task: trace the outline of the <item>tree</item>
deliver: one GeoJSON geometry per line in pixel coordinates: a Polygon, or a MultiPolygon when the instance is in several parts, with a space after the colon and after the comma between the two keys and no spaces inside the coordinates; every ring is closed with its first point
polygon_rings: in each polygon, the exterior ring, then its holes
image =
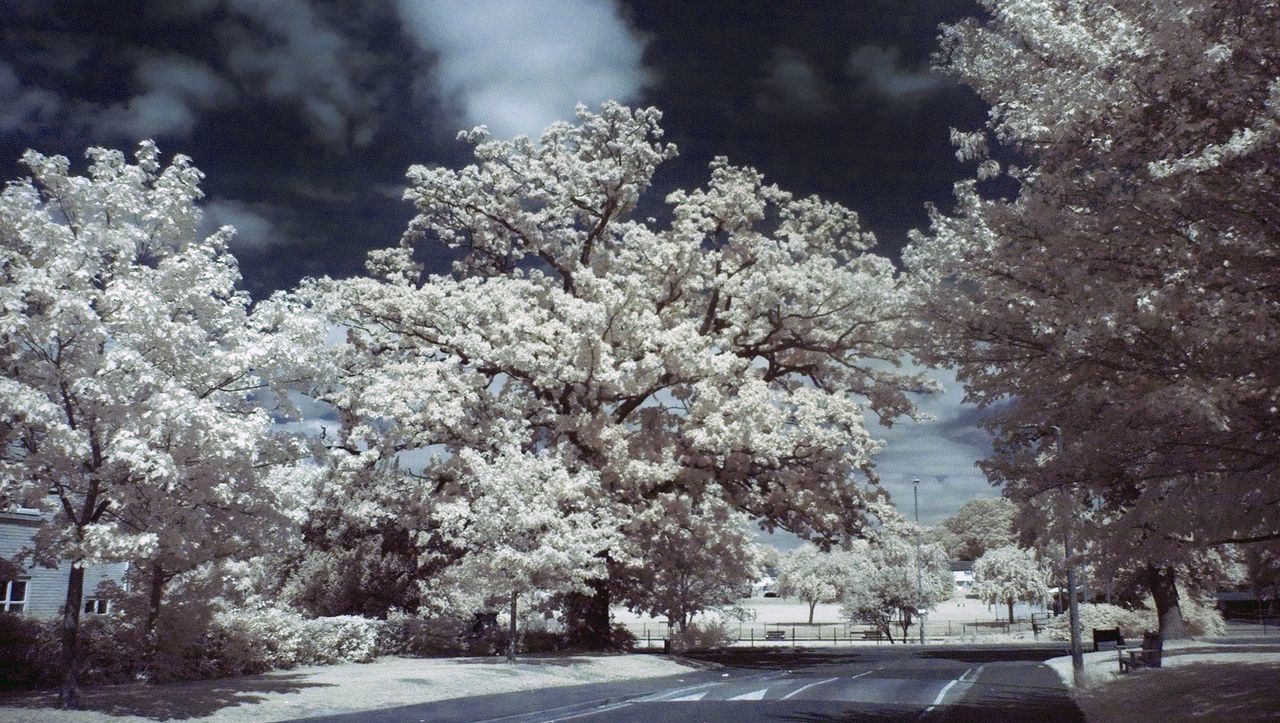
{"type": "Polygon", "coordinates": [[[809,605],[808,623],[812,624],[816,604],[836,602],[840,597],[843,585],[847,580],[850,563],[846,554],[838,552],[823,552],[810,545],[804,545],[788,552],[782,557],[779,581],[780,594],[787,597],[797,597],[809,605]]]}
{"type": "Polygon", "coordinates": [[[630,563],[615,567],[614,580],[622,603],[636,612],[664,616],[684,632],[692,617],[704,611],[733,605],[760,575],[763,554],[753,540],[747,518],[721,501],[708,497],[698,500],[675,494],[666,494],[636,517],[623,524],[621,531],[632,542],[637,555],[630,563]]]}
{"type": "Polygon", "coordinates": [[[5,372],[0,384],[0,499],[51,512],[37,535],[37,559],[48,565],[63,559],[71,563],[63,620],[63,704],[78,704],[78,632],[86,560],[143,560],[155,571],[148,624],[153,626],[164,584],[172,572],[255,544],[271,533],[277,499],[263,477],[273,464],[292,459],[292,451],[270,436],[271,417],[249,395],[273,385],[282,397],[286,351],[307,333],[271,303],[250,314],[248,296],[234,289],[240,275],[226,248],[231,228],[204,239],[196,237],[200,173],[181,155],[162,168],[156,145],[143,141],[132,166],[119,151],[90,148],[88,176],[72,176],[68,159],[29,151],[22,158],[34,177],[9,183],[0,198],[0,360],[5,372]]]}
{"type": "Polygon", "coordinates": [[[1014,623],[1013,607],[1015,602],[1039,603],[1047,599],[1050,593],[1047,583],[1047,572],[1029,551],[1012,546],[1004,546],[988,551],[976,561],[974,568],[975,585],[974,591],[980,599],[990,604],[1007,603],[1009,623],[1014,623]]]}
{"type": "Polygon", "coordinates": [[[858,540],[852,551],[841,598],[843,615],[854,622],[871,624],[892,643],[894,626],[899,625],[904,642],[916,613],[949,599],[954,593],[954,582],[946,554],[939,544],[922,545],[918,559],[916,545],[910,537],[890,532],[880,536],[870,545],[858,540]]]}
{"type": "Polygon", "coordinates": [[[553,593],[586,586],[587,581],[604,574],[604,561],[600,553],[616,544],[617,525],[606,510],[592,503],[587,493],[594,482],[591,471],[572,473],[565,469],[554,449],[535,455],[508,446],[503,453],[491,458],[473,450],[461,450],[455,460],[460,493],[434,509],[441,533],[467,552],[435,578],[422,581],[429,597],[443,597],[445,607],[457,607],[456,598],[474,595],[483,600],[500,596],[510,604],[508,661],[514,661],[517,648],[517,609],[519,596],[540,592],[553,593]]]}
{"type": "MultiPolygon", "coordinates": [[[[439,400],[444,410],[466,410],[470,423],[424,427],[448,453],[480,445],[492,420],[517,419],[529,433],[526,446],[563,449],[566,469],[594,471],[596,484],[589,494],[600,503],[641,511],[670,493],[699,497],[705,490],[763,523],[829,542],[860,531],[867,495],[875,496],[871,457],[877,447],[864,424],[864,413],[887,423],[914,410],[904,391],[930,388],[919,376],[896,372],[907,303],[890,262],[867,252],[873,242],[851,211],[815,198],[799,199],[763,182],[759,173],[716,159],[707,188],[668,195],[673,220],[666,226],[630,218],[657,166],[676,151],[660,140],[659,112],[606,103],[598,115],[580,107],[577,125],[555,123],[537,140],[492,141],[481,127],[460,137],[475,146],[476,163],[459,170],[412,166],[406,195],[418,210],[400,247],[371,255],[373,278],[318,282],[312,291],[336,321],[364,340],[372,366],[432,384],[452,379],[462,395],[439,400]],[[414,248],[437,243],[462,252],[452,277],[425,276],[413,258],[414,248]]],[[[609,584],[602,578],[573,628],[598,645],[607,643],[609,584]]],[[[368,410],[371,417],[393,417],[389,404],[368,410]]],[[[604,555],[624,559],[632,552],[618,548],[604,555]]]]}
{"type": "Polygon", "coordinates": [[[1014,544],[1013,524],[1016,508],[1011,502],[1003,498],[977,498],[967,502],[951,517],[944,521],[944,527],[957,537],[956,547],[948,550],[957,560],[975,560],[982,557],[987,551],[1014,544]]]}
{"type": "Polygon", "coordinates": [[[1275,425],[1280,313],[1276,243],[1280,201],[1274,65],[1280,61],[1280,4],[1184,0],[1171,4],[1139,0],[1031,3],[985,0],[986,17],[945,28],[940,63],[992,104],[986,132],[954,132],[959,156],[979,162],[977,179],[957,186],[958,206],[953,216],[934,211],[929,233],[916,235],[903,260],[921,284],[933,362],[956,366],[971,399],[986,407],[1008,401],[990,421],[998,436],[987,471],[1020,504],[1057,487],[1071,492],[1074,515],[1087,516],[1099,539],[1144,564],[1166,639],[1182,636],[1175,570],[1193,547],[1280,538],[1272,510],[1280,460],[1280,426],[1275,425]],[[1000,157],[1012,163],[1003,176],[1000,157]]]}

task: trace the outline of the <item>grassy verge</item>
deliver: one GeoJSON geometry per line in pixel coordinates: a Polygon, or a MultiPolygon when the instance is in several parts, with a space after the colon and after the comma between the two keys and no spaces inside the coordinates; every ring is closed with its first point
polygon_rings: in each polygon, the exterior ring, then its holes
{"type": "Polygon", "coordinates": [[[1205,662],[1154,670],[1140,670],[1107,683],[1076,692],[1076,699],[1089,721],[1113,721],[1158,720],[1164,723],[1187,720],[1242,721],[1280,719],[1280,663],[1205,662]]]}

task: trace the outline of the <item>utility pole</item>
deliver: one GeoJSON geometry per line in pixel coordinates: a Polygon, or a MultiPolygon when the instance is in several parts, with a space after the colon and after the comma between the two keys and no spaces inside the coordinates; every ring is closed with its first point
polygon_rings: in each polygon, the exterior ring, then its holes
{"type": "Polygon", "coordinates": [[[915,524],[916,564],[918,595],[918,606],[917,611],[919,630],[919,641],[922,646],[925,642],[925,627],[924,604],[922,580],[922,567],[920,533],[918,506],[918,491],[919,479],[913,479],[914,512],[915,524]]]}

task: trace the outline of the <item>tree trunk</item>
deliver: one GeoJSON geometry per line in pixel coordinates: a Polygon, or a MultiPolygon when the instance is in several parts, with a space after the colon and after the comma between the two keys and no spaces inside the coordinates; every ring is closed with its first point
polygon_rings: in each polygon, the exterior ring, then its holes
{"type": "Polygon", "coordinates": [[[83,598],[84,566],[79,562],[73,562],[70,570],[62,624],[62,652],[63,680],[60,692],[60,701],[64,708],[75,708],[79,706],[78,674],[79,662],[78,629],[83,598]]]}
{"type": "Polygon", "coordinates": [[[1014,599],[1010,597],[1007,601],[1008,613],[1008,620],[1009,624],[1014,624],[1014,599]]]}
{"type": "Polygon", "coordinates": [[[612,636],[609,607],[610,601],[608,579],[593,581],[590,585],[593,590],[592,594],[571,593],[567,597],[566,622],[568,626],[567,637],[570,646],[582,650],[612,650],[617,648],[612,636]]]}
{"type": "Polygon", "coordinates": [[[811,625],[813,624],[814,613],[817,602],[816,600],[809,601],[809,607],[808,624],[811,625]]]}
{"type": "Polygon", "coordinates": [[[1155,603],[1159,622],[1159,632],[1164,641],[1188,638],[1179,606],[1179,597],[1176,585],[1176,569],[1172,567],[1160,567],[1148,562],[1147,567],[1148,583],[1155,603]]]}
{"type": "Polygon", "coordinates": [[[912,618],[911,614],[905,610],[901,611],[902,619],[901,617],[902,637],[904,642],[909,639],[909,630],[912,618]]]}
{"type": "Polygon", "coordinates": [[[150,586],[147,613],[145,622],[146,658],[144,668],[147,672],[148,678],[152,682],[156,681],[155,668],[159,645],[157,626],[164,589],[166,582],[163,569],[159,561],[153,561],[149,582],[150,586]]]}
{"type": "Polygon", "coordinates": [[[510,596],[509,638],[508,642],[507,659],[507,663],[514,663],[516,659],[517,641],[517,613],[518,593],[513,590],[510,596]]]}

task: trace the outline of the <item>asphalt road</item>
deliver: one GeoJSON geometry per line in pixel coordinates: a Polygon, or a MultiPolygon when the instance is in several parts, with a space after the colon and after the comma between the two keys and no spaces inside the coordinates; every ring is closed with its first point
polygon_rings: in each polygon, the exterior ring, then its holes
{"type": "Polygon", "coordinates": [[[941,721],[1084,721],[1055,673],[1040,662],[1060,654],[1060,646],[1046,647],[880,647],[791,650],[733,649],[696,656],[724,666],[666,678],[557,688],[449,700],[315,720],[334,721],[501,721],[508,723],[567,721],[625,722],[760,721],[932,720],[941,721]]]}

